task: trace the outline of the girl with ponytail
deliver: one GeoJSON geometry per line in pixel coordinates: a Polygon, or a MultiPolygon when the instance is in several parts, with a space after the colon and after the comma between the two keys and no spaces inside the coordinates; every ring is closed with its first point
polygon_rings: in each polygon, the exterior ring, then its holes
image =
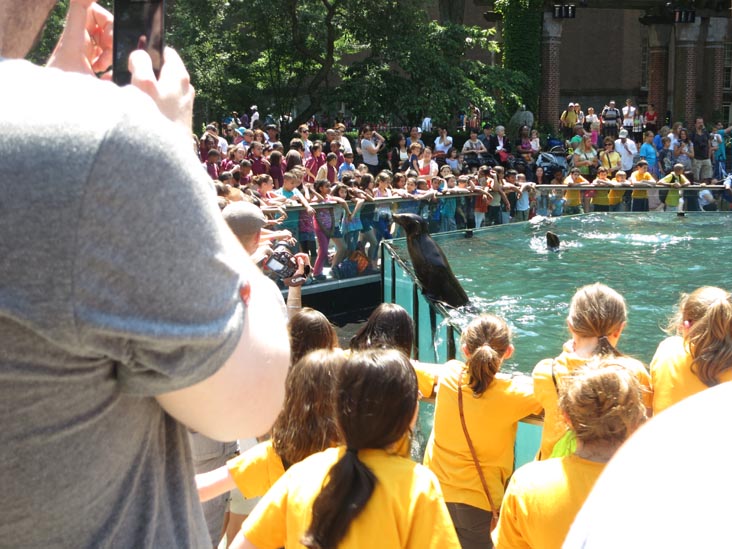
{"type": "Polygon", "coordinates": [[[511,479],[504,500],[504,506],[497,529],[493,533],[496,549],[530,548],[541,549],[560,549],[573,521],[606,465],[621,445],[645,420],[646,410],[642,400],[641,388],[635,373],[625,368],[626,358],[609,356],[577,369],[563,380],[560,391],[559,406],[566,423],[576,436],[577,445],[574,453],[563,457],[529,463],[518,469],[511,479]]]}
{"type": "MultiPolygon", "coordinates": [[[[271,430],[269,438],[228,461],[226,465],[209,472],[198,474],[195,478],[200,500],[204,502],[237,488],[247,500],[264,495],[290,466],[317,452],[336,445],[339,437],[335,423],[333,407],[337,373],[346,359],[340,350],[317,349],[300,358],[288,371],[285,386],[285,398],[282,409],[271,430]]],[[[323,343],[332,343],[327,327],[332,330],[326,319],[322,332],[323,343]]],[[[317,319],[318,311],[302,309],[303,316],[317,319]]],[[[291,321],[297,323],[297,314],[291,321]]]]}
{"type": "Polygon", "coordinates": [[[709,387],[732,380],[732,297],[729,292],[717,287],[704,286],[681,298],[678,309],[667,330],[672,335],[660,343],[650,365],[653,388],[653,414],[657,413],[680,401],[709,387]]]}
{"type": "Polygon", "coordinates": [[[394,447],[416,422],[418,392],[416,375],[407,357],[397,350],[371,350],[352,353],[338,373],[334,406],[336,420],[343,445],[320,452],[291,467],[262,499],[245,523],[231,546],[242,549],[287,547],[292,548],[327,549],[375,546],[409,548],[439,548],[458,549],[459,545],[436,478],[429,470],[394,453],[394,447]]]}
{"type": "Polygon", "coordinates": [[[526,376],[512,377],[499,373],[502,362],[513,354],[510,329],[504,320],[493,315],[483,315],[474,319],[463,331],[460,348],[467,361],[449,361],[441,371],[435,407],[433,431],[427,445],[424,462],[435,474],[440,482],[462,548],[491,548],[490,533],[492,521],[498,517],[492,512],[500,507],[505,485],[513,471],[514,445],[519,420],[529,415],[539,413],[542,408],[533,396],[531,379],[526,376]]]}
{"type": "Polygon", "coordinates": [[[559,393],[565,377],[591,360],[600,357],[618,357],[625,366],[634,372],[644,390],[644,401],[650,415],[652,400],[650,377],[644,365],[639,361],[622,355],[617,349],[617,343],[626,325],[627,311],[624,298],[616,291],[600,282],[579,288],[570,302],[567,325],[572,338],[564,344],[562,353],[554,359],[545,359],[538,363],[532,373],[535,394],[544,409],[544,422],[538,460],[567,455],[574,451],[575,441],[573,434],[569,431],[558,406],[559,393]]]}

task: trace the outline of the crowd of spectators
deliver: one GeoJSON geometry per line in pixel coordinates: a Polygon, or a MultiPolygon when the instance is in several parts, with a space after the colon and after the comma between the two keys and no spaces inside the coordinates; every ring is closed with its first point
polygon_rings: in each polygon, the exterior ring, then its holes
{"type": "Polygon", "coordinates": [[[726,141],[732,130],[717,123],[711,132],[698,117],[691,132],[678,123],[658,128],[658,115],[651,105],[642,116],[629,99],[621,110],[611,101],[597,115],[591,107],[585,115],[578,103],[570,103],[559,122],[565,139],[541,140],[537,130],[521,125],[516,136],[508,136],[504,126],[467,124],[467,137],[460,146],[445,126],[437,126],[434,141],[425,144],[421,127],[412,127],[408,135],[397,131],[389,140],[371,126],[363,126],[352,143],[343,123],[324,130],[323,140],[311,139],[309,124],[299,126],[290,140],[282,140],[278,125],[251,120],[248,128],[234,112],[223,121],[223,137],[217,123],[209,124],[194,145],[204,167],[216,184],[221,205],[244,200],[253,202],[277,220],[279,239],[287,242],[292,250],[309,254],[314,266],[312,282],[376,272],[379,241],[401,234],[390,218],[393,212],[419,213],[428,223],[431,233],[528,220],[535,216],[555,216],[594,212],[643,211],[709,211],[728,208],[732,191],[704,188],[714,184],[729,184],[726,172],[726,141]],[[561,188],[541,188],[550,184],[561,188]]]}

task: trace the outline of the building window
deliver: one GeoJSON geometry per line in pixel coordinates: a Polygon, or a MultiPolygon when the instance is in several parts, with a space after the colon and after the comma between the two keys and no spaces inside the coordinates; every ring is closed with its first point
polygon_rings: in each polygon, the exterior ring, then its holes
{"type": "Polygon", "coordinates": [[[724,53],[723,80],[723,87],[726,91],[732,89],[732,43],[726,43],[724,53]]]}
{"type": "Polygon", "coordinates": [[[732,125],[732,103],[728,102],[724,102],[722,106],[722,120],[728,125],[732,125]]]}
{"type": "Polygon", "coordinates": [[[649,49],[649,41],[647,36],[644,36],[641,42],[641,48],[640,69],[641,73],[640,78],[640,88],[647,91],[648,85],[648,71],[649,49]]]}

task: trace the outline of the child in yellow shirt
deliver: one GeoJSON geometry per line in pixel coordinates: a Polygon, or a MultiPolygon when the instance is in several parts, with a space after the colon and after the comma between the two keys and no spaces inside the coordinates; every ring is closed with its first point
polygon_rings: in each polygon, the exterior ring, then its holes
{"type": "Polygon", "coordinates": [[[674,404],[713,385],[723,382],[732,381],[732,346],[729,342],[729,335],[732,331],[732,302],[730,293],[720,288],[706,286],[697,289],[690,294],[682,296],[669,329],[672,335],[660,343],[650,365],[653,394],[653,411],[654,415],[674,404]]]}
{"type": "Polygon", "coordinates": [[[337,380],[334,407],[338,429],[343,437],[343,445],[313,455],[290,468],[266,494],[245,522],[232,548],[327,547],[346,549],[375,546],[414,549],[460,549],[459,543],[444,502],[438,481],[428,469],[394,453],[394,447],[416,422],[418,394],[416,374],[407,357],[397,350],[372,350],[352,353],[340,369],[337,380]]]}
{"type": "MultiPolygon", "coordinates": [[[[607,355],[622,356],[617,349],[617,343],[626,325],[627,311],[624,298],[616,291],[601,283],[597,283],[579,288],[571,300],[567,322],[572,339],[564,344],[562,353],[556,358],[543,360],[537,364],[532,373],[534,381],[534,394],[544,409],[544,422],[540,449],[538,459],[542,460],[551,457],[556,444],[567,434],[567,428],[558,407],[558,397],[563,379],[577,369],[595,358],[607,355]]],[[[650,377],[645,367],[641,362],[629,357],[623,357],[624,365],[634,372],[645,391],[644,396],[647,408],[651,410],[652,400],[650,377]]]]}
{"type": "Polygon", "coordinates": [[[641,396],[641,388],[634,373],[626,368],[615,357],[607,357],[596,363],[584,366],[566,378],[560,390],[559,408],[576,437],[578,449],[571,455],[527,464],[515,472],[507,488],[498,525],[493,534],[496,549],[560,549],[574,519],[607,463],[622,444],[644,422],[646,409],[641,396]]]}
{"type": "MultiPolygon", "coordinates": [[[[633,187],[651,187],[655,186],[655,180],[652,175],[648,172],[648,162],[645,160],[640,160],[637,164],[637,169],[631,174],[630,183],[633,187]]],[[[645,212],[649,211],[648,190],[638,190],[634,189],[631,196],[632,202],[631,211],[638,212],[645,212]]]]}
{"type": "Polygon", "coordinates": [[[339,350],[318,350],[308,354],[290,368],[286,381],[284,405],[272,429],[271,438],[255,446],[241,455],[229,461],[225,466],[213,471],[196,475],[196,483],[201,501],[206,501],[236,488],[248,499],[264,495],[267,491],[284,473],[287,468],[314,453],[335,445],[339,441],[333,416],[333,397],[337,372],[345,361],[345,355],[339,350]]]}
{"type": "Polygon", "coordinates": [[[471,322],[463,332],[460,344],[467,363],[454,360],[446,364],[439,382],[434,417],[434,427],[427,446],[424,462],[435,474],[440,482],[450,514],[463,547],[488,547],[493,507],[497,510],[500,506],[505,485],[513,471],[514,446],[519,420],[531,414],[540,413],[541,407],[534,397],[531,380],[528,376],[512,377],[498,373],[502,362],[513,354],[510,329],[504,320],[493,315],[482,315],[471,322]],[[462,415],[490,494],[490,500],[485,491],[475,465],[461,422],[459,390],[462,394],[462,415]]]}

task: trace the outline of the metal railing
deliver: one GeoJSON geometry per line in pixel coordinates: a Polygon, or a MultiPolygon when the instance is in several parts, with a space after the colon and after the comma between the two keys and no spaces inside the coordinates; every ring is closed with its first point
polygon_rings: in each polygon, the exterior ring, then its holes
{"type": "MultiPolygon", "coordinates": [[[[706,190],[724,190],[724,185],[691,185],[680,187],[670,187],[663,185],[635,186],[631,185],[613,186],[598,186],[590,184],[582,185],[563,185],[543,184],[535,186],[537,191],[567,190],[601,190],[646,191],[655,189],[660,190],[673,190],[699,192],[706,190]]],[[[373,198],[373,204],[390,204],[427,202],[431,200],[424,198],[413,198],[390,197],[386,198],[373,198]]],[[[481,196],[483,193],[473,192],[448,192],[435,195],[434,199],[455,199],[481,196]]],[[[301,205],[284,205],[279,207],[272,207],[266,206],[261,209],[266,213],[274,213],[283,208],[287,211],[298,212],[306,209],[301,205]]],[[[335,207],[336,203],[311,203],[310,205],[313,209],[330,208],[335,207]]],[[[348,201],[349,206],[353,206],[354,202],[348,201]]],[[[370,204],[371,200],[366,202],[370,204]]]]}

